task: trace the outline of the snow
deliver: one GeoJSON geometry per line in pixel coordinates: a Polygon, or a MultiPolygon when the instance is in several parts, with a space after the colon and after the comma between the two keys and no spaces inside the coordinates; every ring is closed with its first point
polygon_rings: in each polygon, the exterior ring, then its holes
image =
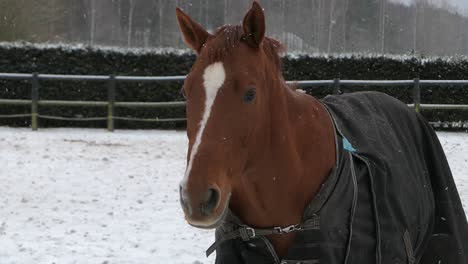
{"type": "Polygon", "coordinates": [[[17,48],[22,48],[44,50],[57,49],[67,51],[80,51],[78,50],[87,51],[101,52],[108,53],[113,52],[123,54],[145,55],[148,54],[173,54],[181,56],[182,55],[190,54],[193,52],[189,49],[181,49],[170,47],[148,48],[126,47],[111,46],[97,45],[92,45],[80,43],[50,43],[46,42],[42,43],[34,43],[21,41],[13,42],[4,42],[0,41],[0,48],[10,49],[17,48]]]}
{"type": "MultiPolygon", "coordinates": [[[[66,51],[88,51],[108,53],[129,54],[144,56],[150,54],[173,54],[179,56],[194,54],[191,50],[186,48],[182,49],[170,47],[151,48],[121,47],[115,46],[93,45],[78,43],[47,43],[15,42],[0,42],[0,49],[11,49],[16,48],[45,50],[56,49],[66,51]]],[[[304,57],[321,58],[329,60],[342,59],[372,59],[385,58],[401,62],[414,61],[424,64],[436,61],[443,61],[449,63],[458,63],[468,60],[468,56],[464,55],[450,56],[421,56],[417,54],[405,54],[401,55],[393,54],[386,54],[366,52],[348,53],[330,53],[332,54],[316,52],[311,53],[305,52],[291,51],[284,55],[291,59],[299,59],[304,57]]]]}
{"type": "MultiPolygon", "coordinates": [[[[185,132],[167,131],[117,131],[113,133],[102,130],[80,129],[49,129],[33,132],[27,129],[0,128],[0,259],[2,264],[19,263],[184,263],[213,263],[214,255],[206,260],[204,251],[214,240],[214,232],[191,228],[185,221],[179,205],[178,184],[184,175],[187,141],[185,132]]],[[[468,134],[440,132],[439,136],[446,152],[467,212],[468,198],[468,134]]]]}
{"type": "Polygon", "coordinates": [[[184,171],[187,140],[184,132],[160,131],[120,131],[113,133],[97,130],[54,129],[32,132],[27,129],[0,128],[0,263],[209,263],[204,253],[214,237],[213,232],[195,229],[186,224],[178,201],[178,183],[184,171]]]}
{"type": "Polygon", "coordinates": [[[468,217],[468,133],[459,133],[439,132],[438,135],[440,141],[443,147],[456,182],[458,191],[461,197],[465,212],[468,217]]]}
{"type": "Polygon", "coordinates": [[[317,53],[297,52],[288,52],[286,56],[287,57],[294,60],[295,59],[305,58],[309,57],[314,58],[326,59],[330,61],[338,59],[352,59],[356,60],[369,59],[378,59],[383,58],[396,61],[403,62],[418,62],[423,65],[429,63],[434,62],[459,63],[468,60],[468,58],[466,55],[446,56],[432,56],[413,54],[385,54],[368,52],[342,53],[323,53],[315,52],[317,53]]]}

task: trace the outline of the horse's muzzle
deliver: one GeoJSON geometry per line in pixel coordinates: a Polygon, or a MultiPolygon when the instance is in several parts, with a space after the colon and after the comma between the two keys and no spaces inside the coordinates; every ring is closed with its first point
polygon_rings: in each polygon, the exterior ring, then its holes
{"type": "Polygon", "coordinates": [[[198,195],[190,195],[185,184],[181,184],[179,189],[180,193],[180,202],[188,222],[193,225],[202,227],[207,226],[211,226],[220,217],[215,213],[219,206],[220,206],[221,196],[220,190],[215,187],[210,187],[204,192],[198,195]]]}

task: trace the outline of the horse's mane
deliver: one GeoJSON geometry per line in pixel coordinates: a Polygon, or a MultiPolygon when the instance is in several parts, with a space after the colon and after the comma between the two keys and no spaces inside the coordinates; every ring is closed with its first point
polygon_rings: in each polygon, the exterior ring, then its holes
{"type": "MultiPolygon", "coordinates": [[[[215,32],[214,37],[220,43],[218,47],[214,48],[209,52],[211,61],[216,61],[223,60],[224,57],[229,54],[232,54],[233,49],[242,42],[244,41],[243,31],[240,25],[224,25],[215,32]]],[[[274,39],[267,37],[265,37],[261,45],[261,48],[267,56],[276,67],[279,72],[282,68],[282,61],[281,56],[285,53],[286,49],[280,42],[274,39]]]]}

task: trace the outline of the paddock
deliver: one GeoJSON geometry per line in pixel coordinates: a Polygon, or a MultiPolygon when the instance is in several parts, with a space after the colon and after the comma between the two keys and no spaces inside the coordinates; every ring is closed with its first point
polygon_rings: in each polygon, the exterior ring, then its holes
{"type": "MultiPolygon", "coordinates": [[[[214,255],[205,259],[205,249],[214,241],[214,232],[191,228],[184,220],[179,204],[178,183],[183,176],[185,166],[187,139],[184,131],[166,131],[158,130],[138,131],[120,130],[110,133],[103,129],[43,129],[34,132],[26,128],[4,128],[0,129],[0,209],[0,258],[3,263],[194,263],[214,263],[214,255]]],[[[451,166],[466,212],[468,212],[468,133],[437,132],[451,166]]]]}

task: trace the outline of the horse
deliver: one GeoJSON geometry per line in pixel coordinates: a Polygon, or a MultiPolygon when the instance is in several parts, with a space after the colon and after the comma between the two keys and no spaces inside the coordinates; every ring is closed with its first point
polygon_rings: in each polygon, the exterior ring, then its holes
{"type": "Polygon", "coordinates": [[[433,130],[422,117],[394,98],[375,92],[367,92],[329,96],[321,100],[300,91],[293,85],[288,85],[283,78],[281,60],[286,48],[279,42],[266,36],[265,14],[259,3],[255,0],[239,25],[224,25],[211,34],[180,9],[175,9],[178,24],[185,43],[198,55],[182,87],[186,102],[188,147],[185,174],[180,184],[180,203],[187,222],[194,227],[206,229],[216,228],[216,242],[207,250],[207,255],[216,250],[216,263],[421,263],[442,260],[446,263],[468,263],[468,228],[460,199],[443,151],[433,130]]]}

